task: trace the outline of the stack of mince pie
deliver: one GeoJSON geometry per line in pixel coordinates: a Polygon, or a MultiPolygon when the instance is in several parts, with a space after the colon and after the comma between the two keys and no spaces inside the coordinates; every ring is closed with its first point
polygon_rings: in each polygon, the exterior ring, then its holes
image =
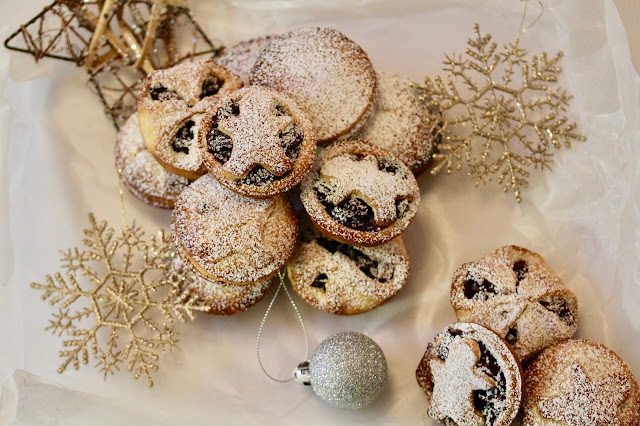
{"type": "Polygon", "coordinates": [[[451,287],[451,303],[460,322],[448,326],[429,343],[416,372],[417,381],[427,396],[429,416],[448,425],[509,425],[519,416],[522,425],[540,425],[597,426],[606,425],[635,426],[640,424],[640,392],[636,381],[624,361],[606,346],[585,340],[570,339],[577,330],[578,308],[576,297],[538,254],[517,246],[504,246],[478,260],[462,264],[454,274],[451,287]]]}
{"type": "Polygon", "coordinates": [[[420,192],[414,175],[428,168],[439,137],[439,112],[419,99],[407,77],[375,71],[364,50],[340,32],[329,28],[302,28],[281,35],[255,38],[227,49],[215,59],[185,63],[150,74],[144,81],[137,102],[137,113],[131,116],[117,137],[115,162],[126,187],[137,197],[154,206],[173,209],[171,229],[177,255],[172,267],[177,277],[188,277],[184,284],[213,314],[232,314],[250,308],[266,294],[277,271],[284,267],[295,291],[312,306],[333,314],[357,314],[373,309],[395,295],[408,279],[409,259],[400,236],[418,211],[420,192]]]}

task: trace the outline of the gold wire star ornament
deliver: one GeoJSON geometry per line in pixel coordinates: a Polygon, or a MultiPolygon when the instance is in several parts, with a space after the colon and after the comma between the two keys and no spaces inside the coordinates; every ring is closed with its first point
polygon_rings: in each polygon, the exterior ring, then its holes
{"type": "Polygon", "coordinates": [[[447,73],[446,77],[425,78],[424,85],[416,85],[422,99],[440,108],[444,116],[443,124],[440,129],[443,138],[434,157],[433,175],[445,169],[449,173],[467,166],[468,172],[477,186],[495,180],[505,192],[512,191],[517,201],[521,201],[522,189],[527,187],[531,171],[551,169],[555,150],[565,147],[569,149],[574,141],[586,141],[585,137],[576,132],[577,125],[565,116],[572,98],[564,88],[558,85],[558,75],[562,69],[557,65],[563,55],[561,51],[552,57],[545,53],[529,58],[527,52],[519,46],[521,30],[515,42],[505,45],[502,51],[498,51],[496,42],[491,42],[491,35],[482,35],[476,23],[473,37],[468,39],[465,54],[446,55],[443,70],[447,73]]]}
{"type": "Polygon", "coordinates": [[[181,62],[205,55],[217,55],[222,49],[221,43],[211,41],[196,22],[189,9],[186,0],[56,0],[8,37],[4,44],[9,49],[32,54],[36,61],[46,57],[70,61],[85,67],[89,75],[90,86],[99,96],[115,126],[119,128],[134,110],[136,94],[142,79],[153,70],[168,68],[181,62]]]}
{"type": "Polygon", "coordinates": [[[99,223],[89,214],[90,228],[84,230],[83,247],[62,251],[61,265],[64,272],[46,276],[46,284],[32,283],[30,287],[43,291],[42,300],[49,300],[50,305],[58,305],[58,312],[53,314],[46,329],[60,337],[64,336],[59,354],[63,361],[57,372],[63,373],[71,363],[76,370],[83,364],[88,364],[90,356],[95,360],[95,366],[106,378],[122,368],[132,372],[135,379],[145,377],[149,386],[153,386],[152,373],[158,370],[161,353],[178,348],[178,323],[194,318],[197,311],[207,311],[192,294],[185,290],[180,278],[170,273],[170,266],[175,254],[167,236],[161,231],[147,239],[138,226],[126,227],[119,235],[103,221],[99,223]]]}

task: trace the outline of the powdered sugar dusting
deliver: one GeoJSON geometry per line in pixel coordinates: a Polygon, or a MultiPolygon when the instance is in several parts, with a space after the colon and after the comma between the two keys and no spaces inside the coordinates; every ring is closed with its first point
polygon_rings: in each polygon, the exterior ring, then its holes
{"type": "Polygon", "coordinates": [[[203,120],[198,137],[206,168],[220,183],[238,193],[249,196],[260,197],[275,195],[289,190],[302,181],[312,167],[316,152],[316,139],[310,122],[306,116],[289,97],[266,87],[250,86],[220,97],[220,101],[203,120]],[[235,133],[230,137],[224,132],[225,126],[217,121],[222,117],[232,117],[238,114],[244,115],[245,127],[239,134],[235,133]],[[224,162],[216,154],[216,145],[220,136],[226,137],[232,147],[230,157],[224,162]],[[235,176],[228,172],[235,170],[239,173],[249,168],[248,176],[235,176]],[[262,174],[260,179],[251,179],[251,173],[258,169],[262,174]],[[281,175],[273,174],[271,169],[279,171],[289,169],[281,175]],[[244,104],[242,112],[238,106],[238,103],[244,104]],[[245,104],[245,97],[249,97],[245,104]],[[214,130],[214,123],[218,128],[214,130]],[[239,135],[241,140],[236,141],[239,135]]]}
{"type": "Polygon", "coordinates": [[[415,189],[411,184],[412,180],[406,175],[388,173],[379,169],[377,158],[373,155],[367,155],[361,159],[356,159],[350,156],[344,155],[328,159],[320,169],[320,177],[329,180],[335,189],[329,200],[336,206],[350,196],[356,194],[363,197],[373,207],[375,219],[378,225],[386,226],[396,220],[396,207],[395,200],[410,197],[415,193],[415,189]]]}
{"type": "MultiPolygon", "coordinates": [[[[420,192],[416,181],[408,167],[380,148],[362,140],[338,141],[322,151],[312,170],[301,184],[301,200],[307,213],[316,225],[334,238],[344,242],[367,246],[373,246],[389,241],[400,234],[409,225],[416,213],[420,202],[420,192]],[[346,221],[338,221],[343,217],[355,216],[355,212],[340,207],[339,211],[342,216],[338,217],[329,215],[328,206],[334,206],[331,201],[320,201],[320,195],[333,199],[333,194],[343,194],[345,189],[353,195],[348,199],[359,198],[375,212],[378,206],[373,206],[377,192],[381,190],[386,200],[392,199],[396,204],[395,214],[396,220],[385,226],[369,230],[360,230],[346,225],[346,221]],[[369,157],[374,156],[378,161],[378,171],[371,176],[361,170],[338,170],[338,166],[335,171],[343,179],[333,179],[321,176],[321,171],[325,164],[339,157],[345,157],[353,161],[369,157]],[[404,198],[395,198],[389,186],[385,186],[386,175],[378,185],[379,172],[392,175],[397,182],[404,182],[405,188],[397,187],[398,192],[409,194],[404,198]],[[374,196],[372,200],[364,194],[363,190],[374,196]]],[[[355,169],[362,167],[359,161],[352,165],[355,169]]],[[[372,164],[373,160],[366,160],[372,164]]],[[[386,219],[379,222],[385,223],[386,219]]]]}
{"type": "Polygon", "coordinates": [[[273,38],[271,42],[262,52],[252,71],[251,82],[258,85],[264,85],[286,93],[293,98],[308,115],[312,122],[319,142],[328,142],[353,133],[363,124],[363,117],[370,110],[376,89],[376,78],[374,69],[367,55],[358,45],[336,30],[328,28],[302,28],[273,38]]]}
{"type": "Polygon", "coordinates": [[[640,392],[631,372],[624,362],[610,349],[603,345],[583,340],[566,340],[547,349],[536,358],[526,371],[523,425],[567,424],[571,426],[578,425],[610,425],[633,426],[640,424],[640,392]]]}
{"type": "Polygon", "coordinates": [[[436,146],[436,135],[439,124],[439,115],[425,102],[421,101],[412,85],[412,81],[403,76],[382,71],[377,73],[378,91],[372,115],[357,134],[357,138],[363,139],[383,148],[407,165],[412,171],[417,172],[423,169],[429,162],[436,146]]]}
{"type": "Polygon", "coordinates": [[[261,53],[264,49],[272,40],[273,36],[264,36],[243,41],[229,48],[226,48],[220,56],[214,59],[219,63],[239,76],[245,85],[249,85],[251,70],[258,59],[261,53]]]}
{"type": "Polygon", "coordinates": [[[183,255],[179,249],[177,255],[172,262],[170,273],[184,278],[184,285],[189,293],[198,297],[197,303],[209,308],[208,313],[218,315],[229,315],[241,312],[251,307],[264,297],[273,282],[272,277],[252,284],[242,285],[229,284],[219,281],[209,280],[195,270],[189,261],[185,259],[183,255]]]}
{"type": "Polygon", "coordinates": [[[205,175],[196,181],[180,195],[174,210],[172,223],[178,244],[184,249],[191,262],[203,273],[210,278],[228,282],[243,283],[255,282],[273,273],[282,266],[293,251],[297,233],[297,224],[291,204],[283,196],[261,199],[248,198],[235,193],[222,186],[211,175],[205,175]]]}
{"type": "Polygon", "coordinates": [[[574,294],[564,286],[562,280],[551,270],[540,256],[528,250],[514,246],[505,246],[485,256],[477,261],[466,263],[455,272],[452,283],[451,302],[460,320],[482,324],[497,333],[511,344],[521,360],[528,360],[546,347],[572,336],[577,328],[577,300],[574,294]]]}
{"type": "MultiPolygon", "coordinates": [[[[506,343],[494,333],[478,324],[468,323],[457,323],[449,326],[435,337],[434,341],[428,345],[427,349],[416,371],[416,377],[428,398],[430,407],[433,402],[434,390],[438,385],[435,381],[437,377],[433,373],[430,362],[439,360],[447,363],[452,356],[456,357],[456,351],[452,352],[462,341],[470,339],[476,342],[481,354],[475,366],[475,371],[486,374],[497,384],[478,395],[474,395],[473,401],[474,407],[482,416],[483,422],[467,424],[484,424],[496,426],[505,426],[510,425],[517,415],[522,397],[522,387],[523,383],[520,365],[506,343]]],[[[454,391],[443,395],[439,406],[446,407],[450,413],[458,410],[457,405],[466,403],[455,398],[463,392],[458,388],[454,391]]],[[[459,386],[464,389],[469,389],[468,375],[464,374],[451,373],[445,380],[453,380],[452,386],[459,386]]],[[[445,421],[446,419],[436,418],[436,420],[445,421]]],[[[463,362],[452,359],[454,363],[463,362]]],[[[483,390],[479,386],[475,390],[483,390]]]]}
{"type": "Polygon", "coordinates": [[[237,177],[244,177],[252,167],[259,164],[263,166],[276,175],[280,176],[293,168],[294,161],[288,158],[280,142],[279,134],[294,122],[289,115],[276,116],[276,100],[263,91],[257,90],[246,91],[239,102],[239,116],[232,116],[222,121],[219,125],[220,130],[231,136],[233,147],[230,159],[222,166],[224,170],[237,177]]]}
{"type": "Polygon", "coordinates": [[[146,78],[137,100],[137,106],[141,131],[147,148],[161,164],[171,172],[194,180],[205,172],[201,153],[196,138],[203,114],[213,106],[218,96],[242,87],[242,82],[238,76],[211,60],[203,61],[186,62],[168,69],[155,71],[146,78]],[[215,78],[220,85],[215,94],[204,96],[205,81],[209,78],[215,78]]]}
{"type": "Polygon", "coordinates": [[[302,298],[318,309],[335,314],[355,314],[365,312],[377,307],[396,294],[406,282],[409,270],[409,259],[400,237],[378,247],[357,247],[332,241],[321,235],[310,223],[306,223],[302,231],[302,239],[297,246],[294,254],[287,264],[287,272],[294,289],[302,298]],[[322,274],[326,277],[323,281],[323,288],[317,287],[317,280],[322,274]]]}
{"type": "Polygon", "coordinates": [[[443,361],[439,359],[430,359],[430,365],[434,383],[434,389],[429,411],[429,415],[434,418],[443,421],[450,417],[458,425],[484,425],[484,419],[481,413],[475,409],[473,402],[473,390],[487,390],[496,385],[495,381],[485,374],[477,370],[475,366],[481,355],[480,349],[477,342],[468,338],[455,341],[451,346],[447,359],[443,361]]]}
{"type": "Polygon", "coordinates": [[[140,130],[137,113],[134,113],[127,121],[118,134],[115,149],[116,167],[122,171],[122,180],[126,187],[138,198],[152,205],[167,208],[172,208],[176,199],[182,191],[190,183],[187,179],[173,174],[165,170],[146,149],[140,130]]]}

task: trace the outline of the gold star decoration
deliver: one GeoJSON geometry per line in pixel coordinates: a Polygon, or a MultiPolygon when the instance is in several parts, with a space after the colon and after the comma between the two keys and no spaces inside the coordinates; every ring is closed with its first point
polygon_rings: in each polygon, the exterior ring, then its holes
{"type": "Polygon", "coordinates": [[[4,45],[9,49],[32,54],[36,60],[46,57],[74,62],[85,67],[89,76],[89,83],[101,100],[114,124],[118,129],[134,110],[136,95],[143,77],[155,69],[164,69],[201,55],[217,55],[222,49],[221,44],[210,40],[195,21],[185,0],[56,0],[8,37],[4,45]]]}
{"type": "Polygon", "coordinates": [[[481,355],[478,343],[472,339],[465,338],[452,343],[446,362],[439,359],[431,359],[430,364],[433,376],[434,388],[429,411],[429,415],[442,421],[451,418],[456,424],[473,425],[484,425],[483,415],[475,409],[473,401],[473,390],[488,390],[496,385],[495,381],[485,374],[476,370],[475,366],[481,355]]]}
{"type": "Polygon", "coordinates": [[[375,220],[378,225],[388,225],[396,219],[397,212],[396,205],[396,199],[411,196],[413,192],[412,185],[408,184],[404,175],[400,172],[392,174],[379,169],[377,157],[368,155],[360,160],[355,160],[346,156],[338,156],[328,160],[321,168],[320,173],[323,177],[337,180],[339,183],[330,200],[336,206],[353,194],[358,194],[366,199],[373,209],[375,220]]]}
{"type": "Polygon", "coordinates": [[[589,380],[580,364],[576,363],[571,366],[571,386],[567,393],[554,397],[542,400],[539,404],[540,413],[546,418],[562,422],[570,426],[593,425],[621,425],[617,414],[619,406],[630,396],[631,387],[628,379],[623,374],[609,375],[595,383],[589,380]]]}
{"type": "Polygon", "coordinates": [[[586,141],[585,137],[575,132],[577,125],[565,116],[572,97],[558,83],[558,75],[562,69],[557,65],[563,55],[561,51],[551,57],[546,53],[529,58],[527,52],[519,47],[520,37],[498,52],[496,43],[491,41],[491,35],[482,35],[477,24],[474,26],[475,36],[469,39],[465,55],[446,55],[443,70],[447,73],[446,77],[425,78],[424,85],[416,85],[422,99],[440,108],[444,116],[441,132],[443,139],[434,156],[434,166],[431,172],[435,174],[444,169],[449,173],[466,165],[477,186],[495,179],[505,192],[512,191],[517,201],[521,201],[522,188],[527,188],[531,169],[551,169],[555,150],[565,147],[569,149],[574,141],[586,141]]]}
{"type": "Polygon", "coordinates": [[[118,235],[105,222],[97,223],[94,216],[89,214],[90,228],[84,230],[83,247],[63,251],[62,266],[64,272],[46,276],[46,284],[32,283],[30,287],[43,291],[42,300],[49,300],[50,305],[58,305],[58,313],[53,314],[46,329],[63,338],[59,356],[64,359],[57,372],[62,373],[71,363],[76,370],[83,364],[88,364],[90,356],[94,357],[96,367],[106,378],[122,368],[132,372],[135,379],[145,377],[149,386],[153,386],[152,373],[158,370],[160,354],[178,347],[177,323],[195,318],[195,312],[208,310],[198,304],[197,297],[182,290],[181,282],[168,272],[174,253],[173,248],[162,231],[146,240],[143,232],[134,225],[125,229],[118,235]]]}
{"type": "Polygon", "coordinates": [[[244,177],[256,165],[262,165],[274,174],[280,176],[293,168],[294,161],[287,157],[284,149],[281,144],[279,134],[292,123],[293,119],[289,116],[279,116],[275,114],[275,99],[259,91],[246,93],[239,103],[240,114],[223,120],[218,127],[232,137],[233,147],[230,158],[223,166],[224,170],[236,177],[244,177]]]}

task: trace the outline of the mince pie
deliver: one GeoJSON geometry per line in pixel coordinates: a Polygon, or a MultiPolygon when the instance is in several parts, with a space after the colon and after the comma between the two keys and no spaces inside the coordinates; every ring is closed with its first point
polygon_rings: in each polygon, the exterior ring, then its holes
{"type": "Polygon", "coordinates": [[[360,140],[336,142],[322,151],[312,170],[301,185],[301,199],[305,209],[312,220],[323,232],[333,238],[346,243],[367,246],[374,246],[390,241],[406,229],[417,212],[420,199],[420,192],[414,176],[406,165],[380,148],[360,140]]]}
{"type": "Polygon", "coordinates": [[[184,63],[168,69],[155,71],[145,79],[137,100],[137,106],[141,131],[148,149],[165,168],[173,173],[194,180],[206,171],[202,163],[202,156],[197,143],[197,136],[202,114],[210,109],[217,100],[217,96],[243,86],[239,77],[217,63],[210,60],[184,63]]]}
{"type": "Polygon", "coordinates": [[[522,362],[526,361],[548,346],[571,337],[577,330],[578,310],[576,295],[564,286],[562,281],[537,253],[515,246],[506,246],[496,250],[477,261],[465,263],[454,274],[451,292],[451,303],[460,321],[479,323],[491,329],[503,338],[511,345],[522,362]]]}
{"type": "Polygon", "coordinates": [[[343,243],[330,239],[321,234],[309,221],[305,221],[301,231],[299,243],[292,258],[287,262],[287,273],[294,289],[299,296],[316,308],[332,314],[356,314],[368,311],[381,305],[397,293],[406,282],[409,270],[408,256],[400,236],[378,247],[361,247],[343,243]]]}
{"type": "Polygon", "coordinates": [[[508,426],[513,422],[521,405],[523,384],[522,371],[519,363],[506,342],[493,332],[479,325],[470,323],[458,323],[449,326],[429,344],[416,372],[417,379],[428,399],[428,413],[430,417],[447,425],[477,425],[508,426]]]}
{"type": "Polygon", "coordinates": [[[172,221],[172,232],[174,243],[199,272],[210,279],[236,284],[252,284],[275,274],[292,254],[297,239],[297,220],[292,205],[284,195],[261,199],[245,197],[234,192],[221,185],[211,175],[206,174],[194,182],[182,192],[175,205],[172,221]]]}
{"type": "Polygon", "coordinates": [[[238,90],[220,97],[219,101],[203,119],[198,137],[205,165],[211,174],[223,185],[234,191],[247,196],[264,197],[284,192],[295,186],[306,176],[314,161],[316,152],[316,140],[310,122],[293,101],[286,96],[268,88],[252,86],[238,90]]]}

